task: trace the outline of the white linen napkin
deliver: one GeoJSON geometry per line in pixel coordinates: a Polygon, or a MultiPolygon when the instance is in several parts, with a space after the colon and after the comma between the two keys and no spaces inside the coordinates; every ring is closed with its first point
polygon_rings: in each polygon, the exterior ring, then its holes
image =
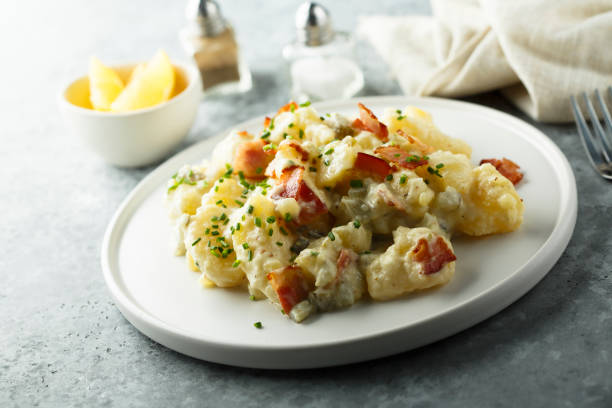
{"type": "Polygon", "coordinates": [[[431,0],[433,16],[381,16],[361,17],[357,33],[369,41],[388,64],[404,92],[410,95],[435,95],[449,97],[465,96],[498,89],[518,107],[535,119],[547,122],[573,122],[568,96],[581,92],[604,88],[612,84],[612,0],[431,0]]]}

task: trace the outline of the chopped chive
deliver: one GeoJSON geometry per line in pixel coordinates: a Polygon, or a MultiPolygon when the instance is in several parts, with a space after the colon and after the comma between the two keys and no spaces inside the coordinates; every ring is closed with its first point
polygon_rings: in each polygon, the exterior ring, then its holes
{"type": "Polygon", "coordinates": [[[194,246],[200,242],[201,241],[201,237],[199,237],[194,241],[192,242],[192,246],[194,246]]]}
{"type": "Polygon", "coordinates": [[[236,229],[238,232],[241,228],[241,224],[239,221],[236,225],[236,229]]]}
{"type": "Polygon", "coordinates": [[[276,221],[276,217],[274,216],[270,216],[266,218],[266,222],[270,224],[274,223],[276,221]]]}
{"type": "Polygon", "coordinates": [[[435,169],[439,169],[445,166],[444,165],[443,163],[442,163],[437,164],[435,167],[437,168],[435,169]]]}
{"type": "Polygon", "coordinates": [[[254,251],[250,250],[249,251],[248,261],[252,261],[253,257],[253,252],[254,251]]]}
{"type": "Polygon", "coordinates": [[[401,115],[399,115],[397,118],[397,120],[402,120],[407,116],[401,115]]]}
{"type": "Polygon", "coordinates": [[[269,131],[265,131],[261,136],[261,139],[265,139],[269,137],[271,135],[269,131]]]}
{"type": "Polygon", "coordinates": [[[356,227],[356,229],[360,228],[361,224],[359,220],[355,220],[353,223],[355,229],[356,227]]]}
{"type": "Polygon", "coordinates": [[[399,155],[401,154],[397,153],[393,155],[395,156],[393,157],[397,157],[396,158],[401,156],[399,155]]]}
{"type": "Polygon", "coordinates": [[[255,301],[256,299],[254,295],[250,295],[249,298],[251,301],[255,301]]]}
{"type": "Polygon", "coordinates": [[[311,251],[310,255],[314,257],[318,256],[319,252],[315,251],[311,251]]]}
{"type": "Polygon", "coordinates": [[[298,106],[303,107],[305,107],[310,106],[311,102],[310,101],[306,101],[298,106]]]}
{"type": "Polygon", "coordinates": [[[211,227],[214,229],[218,229],[219,227],[219,225],[217,224],[213,224],[211,227]]]}
{"type": "Polygon", "coordinates": [[[217,192],[218,192],[219,188],[219,186],[215,186],[214,191],[217,192]]]}
{"type": "Polygon", "coordinates": [[[263,171],[264,170],[260,167],[257,167],[256,170],[256,174],[261,174],[263,171]]]}
{"type": "Polygon", "coordinates": [[[244,205],[244,202],[243,202],[239,200],[235,200],[233,201],[241,207],[244,205]]]}
{"type": "Polygon", "coordinates": [[[324,164],[327,166],[329,166],[330,163],[329,160],[325,159],[327,160],[324,160],[324,164]]]}
{"type": "Polygon", "coordinates": [[[222,204],[224,202],[222,200],[218,200],[216,203],[216,205],[222,204]]]}
{"type": "Polygon", "coordinates": [[[248,242],[247,244],[246,242],[242,244],[242,246],[245,250],[248,249],[249,249],[249,247],[248,242]]]}
{"type": "Polygon", "coordinates": [[[271,143],[264,145],[262,149],[263,149],[264,152],[268,152],[268,151],[276,149],[278,147],[275,144],[271,143]]]}
{"type": "Polygon", "coordinates": [[[217,247],[214,247],[210,249],[210,251],[214,256],[219,257],[220,257],[220,255],[216,250],[217,247]]]}
{"type": "Polygon", "coordinates": [[[331,148],[329,149],[325,152],[323,153],[326,155],[332,154],[335,151],[333,150],[335,149],[331,148]]]}
{"type": "Polygon", "coordinates": [[[315,167],[311,167],[313,166],[309,167],[309,171],[312,172],[316,172],[317,170],[317,168],[315,167]]]}
{"type": "Polygon", "coordinates": [[[284,218],[286,222],[290,222],[292,218],[292,217],[290,213],[285,213],[284,218]]]}
{"type": "Polygon", "coordinates": [[[210,232],[210,228],[208,226],[205,231],[205,233],[207,236],[210,232]]]}
{"type": "Polygon", "coordinates": [[[255,218],[254,222],[257,227],[261,227],[262,226],[262,222],[260,218],[259,217],[255,217],[255,218]]]}
{"type": "Polygon", "coordinates": [[[335,239],[335,236],[331,230],[327,235],[331,241],[335,241],[336,237],[335,239]]]}
{"type": "Polygon", "coordinates": [[[434,169],[432,167],[428,166],[427,170],[430,174],[434,174],[439,177],[441,178],[442,176],[439,171],[440,168],[439,168],[436,166],[438,168],[434,169]]]}
{"type": "Polygon", "coordinates": [[[304,131],[301,129],[299,129],[299,138],[302,139],[303,139],[304,135],[304,131]]]}
{"type": "Polygon", "coordinates": [[[279,228],[280,232],[284,235],[288,235],[288,233],[282,226],[280,227],[279,228]]]}
{"type": "Polygon", "coordinates": [[[270,122],[269,129],[272,130],[274,129],[274,126],[275,118],[272,118],[270,122]]]}
{"type": "Polygon", "coordinates": [[[320,120],[323,121],[326,119],[322,116],[320,116],[320,120]]]}
{"type": "Polygon", "coordinates": [[[404,174],[402,174],[399,181],[400,184],[405,184],[407,180],[407,176],[404,174]]]}
{"type": "Polygon", "coordinates": [[[283,245],[283,243],[278,241],[276,243],[277,246],[282,247],[283,245]]]}
{"type": "Polygon", "coordinates": [[[363,254],[371,254],[371,251],[369,250],[367,250],[362,253],[363,254]]]}
{"type": "Polygon", "coordinates": [[[271,236],[273,235],[273,229],[270,228],[268,231],[268,235],[271,236]]]}
{"type": "Polygon", "coordinates": [[[251,205],[249,205],[247,212],[250,214],[252,214],[254,210],[254,207],[251,205]]]}
{"type": "Polygon", "coordinates": [[[232,267],[234,268],[238,267],[240,265],[241,261],[242,260],[237,259],[233,262],[232,267]]]}
{"type": "Polygon", "coordinates": [[[393,180],[393,176],[394,175],[390,174],[386,176],[386,180],[389,181],[393,180]]]}
{"type": "Polygon", "coordinates": [[[213,236],[217,236],[220,235],[219,231],[215,231],[217,230],[211,232],[212,237],[213,236]]]}
{"type": "Polygon", "coordinates": [[[401,110],[399,109],[397,109],[396,112],[398,115],[401,114],[401,110]]]}
{"type": "Polygon", "coordinates": [[[263,327],[262,323],[258,321],[259,322],[255,322],[254,325],[254,327],[258,329],[262,329],[263,327]]]}
{"type": "Polygon", "coordinates": [[[363,187],[363,181],[358,179],[356,180],[350,180],[350,186],[354,188],[359,188],[363,187]]]}
{"type": "Polygon", "coordinates": [[[292,128],[294,125],[294,123],[290,123],[288,126],[288,128],[292,128]]]}

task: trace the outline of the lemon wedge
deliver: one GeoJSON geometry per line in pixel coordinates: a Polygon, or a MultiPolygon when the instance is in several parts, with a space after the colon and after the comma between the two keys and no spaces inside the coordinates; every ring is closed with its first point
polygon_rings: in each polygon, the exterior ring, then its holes
{"type": "Polygon", "coordinates": [[[160,50],[155,55],[143,68],[136,68],[132,74],[129,83],[110,106],[110,110],[114,112],[123,112],[132,110],[145,108],[156,105],[169,99],[173,91],[175,82],[174,69],[166,53],[160,50]]]}
{"type": "Polygon", "coordinates": [[[91,57],[89,67],[90,100],[94,109],[99,110],[108,111],[112,103],[123,90],[124,85],[117,73],[110,68],[102,64],[100,60],[95,57],[91,57]]]}

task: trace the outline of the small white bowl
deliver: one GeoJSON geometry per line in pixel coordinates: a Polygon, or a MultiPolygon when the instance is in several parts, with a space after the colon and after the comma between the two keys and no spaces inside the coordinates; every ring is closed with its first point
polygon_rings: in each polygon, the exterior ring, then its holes
{"type": "MultiPolygon", "coordinates": [[[[122,113],[100,112],[92,109],[89,97],[89,81],[87,76],[82,77],[69,84],[59,95],[60,109],[65,120],[77,136],[85,140],[90,149],[104,158],[108,163],[122,167],[138,167],[154,163],[168,155],[186,136],[194,121],[202,90],[200,75],[194,66],[183,64],[174,64],[175,72],[175,89],[172,96],[168,101],[148,108],[122,113]]],[[[136,64],[112,67],[125,82],[136,64]]]]}

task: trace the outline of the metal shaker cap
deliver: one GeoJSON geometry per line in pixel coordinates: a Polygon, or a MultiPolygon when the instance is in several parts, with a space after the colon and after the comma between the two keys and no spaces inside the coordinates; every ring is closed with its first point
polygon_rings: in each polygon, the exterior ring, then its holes
{"type": "Polygon", "coordinates": [[[187,5],[186,10],[186,18],[191,21],[193,29],[199,33],[197,34],[206,37],[214,37],[224,32],[227,27],[227,24],[221,12],[219,5],[213,0],[190,0],[187,5]]]}
{"type": "Polygon", "coordinates": [[[297,32],[297,36],[298,42],[308,46],[318,46],[326,44],[332,41],[334,37],[334,31],[331,22],[330,14],[326,8],[315,2],[305,2],[299,6],[296,14],[295,21],[297,32]]]}

